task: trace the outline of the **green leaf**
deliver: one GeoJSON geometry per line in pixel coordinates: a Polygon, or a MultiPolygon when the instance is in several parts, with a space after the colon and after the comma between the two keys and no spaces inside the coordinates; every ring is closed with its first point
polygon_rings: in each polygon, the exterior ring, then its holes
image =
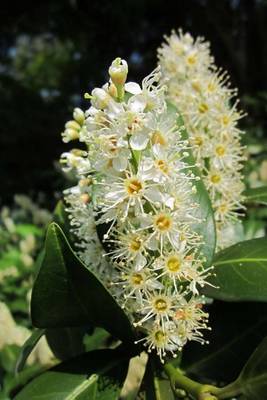
{"type": "Polygon", "coordinates": [[[122,353],[118,350],[99,350],[87,353],[70,360],[55,367],[36,378],[23,389],[15,398],[15,400],[88,400],[115,400],[119,398],[120,391],[127,373],[128,363],[128,357],[122,353]]]}
{"type": "Polygon", "coordinates": [[[245,201],[248,203],[253,203],[267,205],[267,186],[263,186],[265,187],[251,188],[247,190],[243,193],[245,197],[245,201]]]}
{"type": "Polygon", "coordinates": [[[13,399],[13,395],[17,393],[20,390],[30,381],[42,373],[45,369],[45,367],[37,364],[32,365],[28,367],[28,366],[21,372],[17,374],[13,374],[9,375],[6,376],[4,381],[3,390],[5,394],[12,397],[13,399]]]}
{"type": "Polygon", "coordinates": [[[110,347],[108,345],[112,338],[109,333],[105,330],[101,328],[95,328],[94,332],[90,335],[85,335],[84,339],[84,343],[86,350],[86,351],[90,351],[98,349],[110,347]]]}
{"type": "Polygon", "coordinates": [[[42,236],[43,232],[43,230],[35,225],[31,224],[17,224],[15,227],[15,229],[16,233],[23,237],[26,237],[30,235],[38,236],[42,236]]]}
{"type": "Polygon", "coordinates": [[[265,237],[241,242],[226,249],[220,252],[214,257],[214,263],[216,276],[209,277],[209,282],[218,287],[218,288],[207,286],[203,289],[203,293],[208,296],[214,298],[229,301],[267,301],[267,238],[265,237]]]}
{"type": "Polygon", "coordinates": [[[78,355],[85,352],[85,346],[83,340],[86,333],[89,329],[82,327],[77,327],[73,328],[61,328],[47,329],[45,333],[46,337],[48,343],[50,348],[56,357],[61,360],[67,360],[67,359],[78,355]]]}
{"type": "Polygon", "coordinates": [[[45,253],[41,267],[33,287],[31,306],[31,313],[33,325],[40,328],[54,328],[77,327],[92,325],[102,327],[116,337],[124,341],[133,341],[134,339],[132,327],[127,317],[123,311],[112,296],[92,272],[84,266],[71,249],[64,234],[58,224],[52,223],[48,228],[45,246],[45,253]]]}
{"type": "Polygon", "coordinates": [[[267,303],[247,302],[244,306],[244,303],[233,303],[218,301],[214,301],[207,309],[210,315],[209,321],[209,325],[212,329],[211,331],[203,332],[205,339],[209,340],[209,344],[202,346],[195,342],[189,342],[185,347],[183,351],[181,368],[188,374],[198,381],[212,381],[216,383],[228,383],[235,380],[248,358],[255,348],[262,340],[266,336],[267,328],[267,303]]]}
{"type": "Polygon", "coordinates": [[[145,373],[143,381],[144,393],[144,400],[176,400],[170,384],[169,380],[162,378],[160,373],[157,369],[151,357],[149,357],[147,364],[145,373]]]}
{"type": "MultiPolygon", "coordinates": [[[[214,254],[216,243],[216,233],[213,210],[209,196],[204,184],[201,179],[199,180],[194,182],[196,189],[196,193],[193,197],[194,202],[195,202],[200,206],[195,210],[194,216],[202,221],[193,225],[195,232],[201,235],[203,239],[203,245],[200,246],[200,251],[205,257],[207,266],[211,264],[214,254]]],[[[191,169],[194,174],[198,177],[201,178],[201,174],[198,168],[194,166],[196,162],[194,158],[190,149],[186,151],[190,154],[184,160],[190,165],[194,165],[191,169]]],[[[177,123],[179,127],[183,127],[182,134],[182,138],[187,141],[188,137],[188,134],[184,127],[184,123],[181,115],[177,118],[177,123]]],[[[169,102],[168,107],[169,112],[177,114],[177,109],[169,102]]]]}
{"type": "Polygon", "coordinates": [[[27,341],[25,342],[20,351],[19,357],[18,357],[16,365],[16,373],[20,372],[23,368],[29,356],[41,338],[44,334],[44,329],[35,329],[27,341]]]}
{"type": "Polygon", "coordinates": [[[246,400],[262,400],[266,398],[267,388],[267,336],[256,349],[249,359],[242,371],[237,381],[239,385],[241,391],[245,396],[246,400]]]}
{"type": "Polygon", "coordinates": [[[1,347],[0,356],[0,364],[3,369],[8,372],[14,373],[17,358],[18,358],[20,347],[14,344],[8,344],[10,345],[5,345],[2,349],[1,347]]]}

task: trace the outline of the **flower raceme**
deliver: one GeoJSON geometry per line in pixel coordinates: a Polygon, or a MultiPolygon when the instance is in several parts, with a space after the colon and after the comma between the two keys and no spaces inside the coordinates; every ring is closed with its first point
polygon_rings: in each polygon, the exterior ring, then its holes
{"type": "Polygon", "coordinates": [[[229,88],[228,76],[214,65],[214,60],[210,53],[209,43],[198,37],[195,41],[189,33],[184,34],[181,30],[177,34],[174,30],[158,50],[159,60],[162,70],[162,80],[168,87],[168,97],[176,106],[182,115],[188,132],[194,155],[200,167],[204,182],[209,192],[213,206],[217,230],[217,246],[222,248],[233,244],[233,236],[238,218],[243,207],[242,202],[242,193],[244,189],[241,171],[244,158],[244,149],[240,144],[240,137],[242,133],[236,125],[242,116],[237,109],[237,101],[231,106],[231,100],[236,94],[236,90],[229,88]]]}
{"type": "Polygon", "coordinates": [[[92,269],[109,288],[132,322],[142,342],[151,350],[155,348],[162,361],[168,351],[175,355],[189,339],[205,343],[202,331],[207,328],[207,313],[202,309],[203,299],[199,294],[199,287],[207,284],[206,279],[211,272],[203,267],[204,260],[199,249],[203,239],[194,230],[198,205],[193,199],[196,178],[185,161],[188,156],[189,143],[181,137],[181,128],[177,127],[177,113],[169,112],[165,97],[167,88],[159,82],[161,78],[160,66],[142,81],[142,85],[127,81],[128,67],[126,61],[116,58],[109,68],[110,81],[101,88],[96,88],[86,96],[92,103],[85,113],[75,108],[73,124],[67,123],[63,138],[64,142],[77,138],[84,146],[84,150],[75,149],[62,155],[62,162],[66,171],[74,170],[78,179],[78,185],[65,191],[65,198],[73,231],[78,239],[77,252],[86,265],[92,269]],[[68,132],[69,128],[75,130],[77,135],[68,132]],[[104,230],[104,235],[98,234],[104,230]]]}

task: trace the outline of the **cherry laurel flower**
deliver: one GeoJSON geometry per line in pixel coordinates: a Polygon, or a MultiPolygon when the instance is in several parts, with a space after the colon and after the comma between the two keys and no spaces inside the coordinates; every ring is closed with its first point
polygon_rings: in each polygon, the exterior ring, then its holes
{"type": "Polygon", "coordinates": [[[201,38],[194,40],[190,34],[179,30],[177,34],[174,30],[158,50],[159,62],[162,69],[162,82],[168,86],[168,97],[176,106],[182,115],[188,132],[195,157],[203,175],[204,181],[209,192],[214,210],[217,229],[217,244],[219,249],[232,244],[233,238],[231,234],[244,206],[242,204],[244,186],[242,182],[242,163],[245,159],[244,150],[240,143],[240,138],[243,132],[238,128],[237,123],[243,115],[237,110],[238,100],[231,104],[233,99],[236,95],[236,90],[229,87],[228,76],[214,65],[214,60],[210,53],[210,45],[201,38]]]}
{"type": "MultiPolygon", "coordinates": [[[[110,81],[101,88],[95,88],[90,95],[86,95],[92,102],[85,114],[76,108],[73,119],[81,126],[72,125],[79,134],[78,138],[85,150],[73,150],[61,156],[65,171],[72,171],[77,175],[78,185],[65,191],[65,199],[72,229],[78,240],[76,247],[78,255],[100,278],[109,289],[127,314],[145,346],[150,350],[155,348],[162,361],[168,351],[175,355],[190,339],[205,343],[202,331],[207,328],[207,315],[202,309],[203,300],[199,294],[199,288],[207,284],[207,278],[211,272],[203,266],[204,259],[199,250],[203,239],[194,230],[198,205],[193,200],[196,178],[185,161],[190,144],[182,138],[177,122],[177,113],[169,113],[165,97],[166,87],[159,83],[161,76],[159,67],[144,79],[141,86],[134,82],[126,82],[128,69],[126,61],[116,58],[109,69],[110,81]]],[[[65,132],[62,140],[71,139],[71,135],[65,132]]]]}

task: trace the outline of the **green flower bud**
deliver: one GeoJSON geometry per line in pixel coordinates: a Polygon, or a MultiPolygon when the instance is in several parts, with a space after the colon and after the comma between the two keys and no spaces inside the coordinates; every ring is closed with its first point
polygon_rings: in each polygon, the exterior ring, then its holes
{"type": "Polygon", "coordinates": [[[122,58],[116,58],[112,63],[109,69],[109,74],[111,79],[115,86],[121,85],[125,85],[124,84],[127,78],[128,70],[128,66],[126,61],[121,59],[122,58]]]}
{"type": "Polygon", "coordinates": [[[75,108],[73,113],[73,117],[78,124],[81,125],[82,125],[85,119],[85,116],[83,111],[79,108],[75,108]]]}

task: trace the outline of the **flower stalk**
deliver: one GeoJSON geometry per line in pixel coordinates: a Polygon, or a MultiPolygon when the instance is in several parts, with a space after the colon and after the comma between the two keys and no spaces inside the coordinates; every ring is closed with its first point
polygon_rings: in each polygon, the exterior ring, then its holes
{"type": "Polygon", "coordinates": [[[218,400],[229,399],[233,397],[241,394],[240,386],[238,380],[237,380],[226,386],[221,388],[211,385],[202,384],[193,380],[185,375],[180,369],[176,368],[170,363],[166,363],[163,368],[169,379],[174,392],[181,389],[185,391],[192,396],[196,400],[218,400]]]}

